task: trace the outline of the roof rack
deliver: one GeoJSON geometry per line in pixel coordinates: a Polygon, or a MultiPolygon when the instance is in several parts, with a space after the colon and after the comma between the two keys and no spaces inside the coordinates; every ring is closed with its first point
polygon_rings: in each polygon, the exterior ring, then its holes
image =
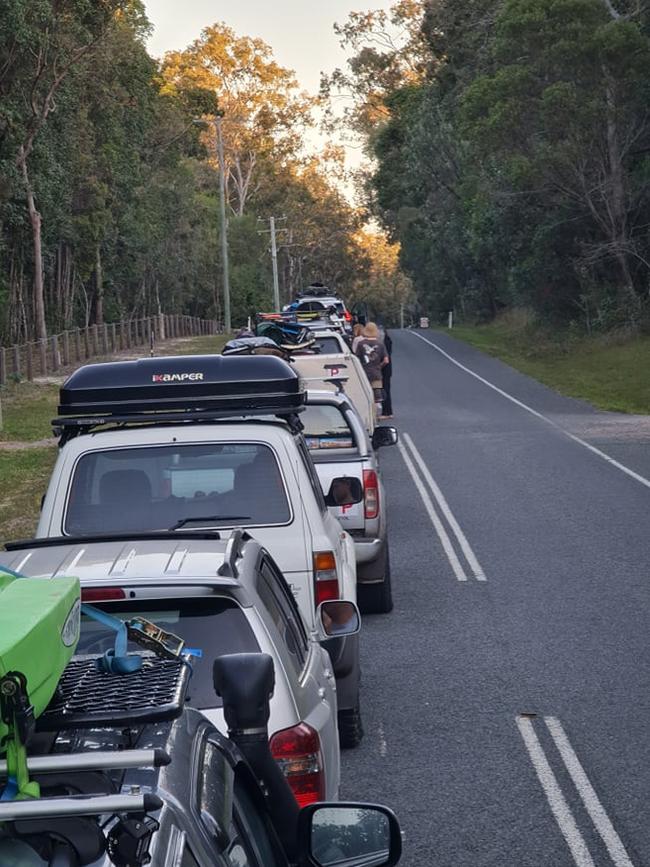
{"type": "Polygon", "coordinates": [[[163,800],[155,795],[147,793],[143,794],[113,795],[61,797],[0,802],[0,822],[14,822],[37,819],[47,819],[77,816],[96,816],[106,814],[126,814],[155,812],[163,807],[163,800]]]}
{"type": "Polygon", "coordinates": [[[213,355],[145,359],[83,366],[70,376],[60,390],[59,417],[52,422],[56,434],[64,440],[106,424],[157,424],[185,422],[206,422],[228,418],[267,415],[277,416],[299,428],[295,415],[304,408],[305,396],[299,376],[286,362],[273,356],[227,356],[213,355]]]}

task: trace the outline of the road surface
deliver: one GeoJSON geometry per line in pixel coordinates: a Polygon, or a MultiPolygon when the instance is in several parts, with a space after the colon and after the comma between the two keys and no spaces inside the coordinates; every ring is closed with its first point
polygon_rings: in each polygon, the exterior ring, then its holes
{"type": "Polygon", "coordinates": [[[563,397],[447,335],[422,331],[393,333],[395,422],[401,433],[400,446],[381,453],[388,496],[395,608],[391,615],[365,618],[362,644],[365,739],[360,749],[344,753],[343,797],[384,802],[395,807],[405,831],[404,867],[526,867],[650,866],[650,509],[650,420],[596,412],[586,404],[563,397]]]}

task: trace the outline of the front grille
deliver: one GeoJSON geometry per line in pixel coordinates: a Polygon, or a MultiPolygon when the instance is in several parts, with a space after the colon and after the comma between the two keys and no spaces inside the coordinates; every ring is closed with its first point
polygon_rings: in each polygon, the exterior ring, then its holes
{"type": "Polygon", "coordinates": [[[131,674],[104,673],[97,668],[97,656],[75,656],[65,670],[55,695],[44,714],[38,719],[37,728],[42,731],[54,731],[64,728],[79,728],[93,726],[116,726],[137,724],[174,719],[181,714],[190,677],[190,667],[180,660],[162,659],[150,653],[142,653],[143,664],[140,670],[131,674]]]}

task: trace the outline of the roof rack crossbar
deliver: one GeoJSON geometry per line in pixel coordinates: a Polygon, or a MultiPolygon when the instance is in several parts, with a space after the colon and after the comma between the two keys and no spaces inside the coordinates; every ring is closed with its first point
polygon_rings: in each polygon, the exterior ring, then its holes
{"type": "Polygon", "coordinates": [[[75,816],[95,816],[122,813],[130,814],[155,812],[163,807],[163,800],[152,794],[146,793],[135,795],[121,795],[65,797],[34,799],[19,801],[9,801],[0,803],[0,823],[7,822],[75,816]]]}
{"type": "MultiPolygon", "coordinates": [[[[170,764],[172,758],[162,749],[135,749],[120,751],[103,751],[65,755],[58,754],[32,757],[27,759],[28,770],[33,774],[57,773],[64,770],[75,771],[123,770],[137,768],[157,768],[170,764]]],[[[5,778],[7,774],[7,761],[0,761],[0,778],[5,778]]]]}

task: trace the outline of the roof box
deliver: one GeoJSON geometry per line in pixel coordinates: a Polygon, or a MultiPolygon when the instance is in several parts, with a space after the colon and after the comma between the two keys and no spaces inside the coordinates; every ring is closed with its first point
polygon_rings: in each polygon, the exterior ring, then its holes
{"type": "Polygon", "coordinates": [[[82,422],[93,426],[114,421],[156,421],[150,413],[166,413],[172,417],[189,418],[205,416],[220,417],[265,414],[291,414],[301,409],[305,401],[305,393],[298,374],[282,359],[271,356],[225,356],[209,355],[141,359],[133,361],[88,365],[79,369],[66,380],[60,391],[59,413],[63,417],[52,423],[61,426],[82,422]]]}

